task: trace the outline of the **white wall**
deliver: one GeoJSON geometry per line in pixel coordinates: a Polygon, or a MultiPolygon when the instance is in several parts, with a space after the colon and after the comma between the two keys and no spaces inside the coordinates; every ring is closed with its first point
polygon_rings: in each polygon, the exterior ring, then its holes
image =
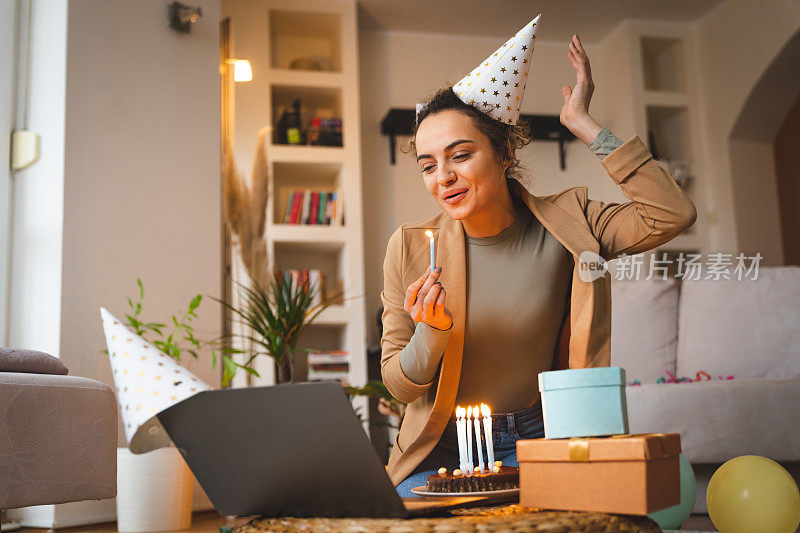
{"type": "Polygon", "coordinates": [[[636,119],[631,110],[634,97],[634,53],[629,36],[630,29],[626,21],[619,24],[596,45],[597,52],[590,54],[592,73],[597,89],[589,111],[601,122],[612,131],[618,132],[619,137],[625,140],[636,132],[636,119]]]}
{"type": "MultiPolygon", "coordinates": [[[[64,231],[62,357],[72,373],[111,382],[110,366],[100,352],[104,345],[98,307],[105,306],[119,317],[127,310],[125,297],[136,293],[135,279],[141,276],[145,287],[145,318],[168,323],[170,314],[185,309],[193,294],[221,295],[221,250],[219,154],[219,2],[215,0],[192,2],[202,8],[203,16],[187,35],[168,28],[165,2],[158,0],[131,3],[123,0],[82,0],[69,3],[64,231]]],[[[200,337],[220,334],[220,307],[207,298],[200,307],[196,327],[200,337]]],[[[206,353],[202,361],[187,361],[185,365],[210,382],[218,384],[218,371],[212,372],[206,353]]]]}
{"type": "MultiPolygon", "coordinates": [[[[127,311],[126,296],[136,296],[136,277],[142,277],[145,286],[144,319],[168,323],[170,314],[184,310],[194,293],[221,295],[221,238],[219,156],[219,0],[198,0],[204,15],[189,34],[179,34],[168,27],[166,2],[110,0],[34,1],[34,36],[30,128],[42,135],[42,160],[17,176],[11,312],[11,345],[40,349],[60,356],[72,374],[113,383],[107,359],[101,352],[105,347],[98,307],[104,306],[119,317],[127,311]]],[[[206,298],[195,324],[199,336],[209,338],[219,335],[221,318],[219,306],[206,298]]],[[[215,386],[219,383],[219,370],[211,371],[207,352],[200,361],[186,361],[186,366],[215,386]]]]}
{"type": "MultiPolygon", "coordinates": [[[[789,39],[800,29],[800,4],[795,0],[775,0],[765,3],[754,0],[726,0],[693,25],[699,88],[701,149],[704,155],[702,170],[707,187],[705,197],[709,199],[707,208],[719,221],[709,225],[711,252],[739,252],[744,244],[736,233],[739,226],[734,187],[737,183],[733,176],[733,161],[729,152],[729,139],[732,129],[748,96],[764,72],[789,39]]],[[[773,241],[775,227],[772,220],[756,217],[748,221],[756,227],[750,228],[773,241]]],[[[760,191],[764,203],[777,206],[776,200],[765,197],[776,188],[772,184],[767,191],[760,191]]],[[[770,171],[765,179],[774,179],[774,171],[770,171]]]]}
{"type": "MultiPolygon", "coordinates": [[[[390,165],[388,138],[380,134],[380,122],[391,107],[414,109],[414,104],[448,82],[455,83],[506,40],[396,32],[361,32],[360,36],[360,61],[362,104],[363,180],[364,192],[366,298],[370,343],[377,343],[377,330],[374,325],[383,285],[382,265],[389,236],[401,224],[431,217],[439,211],[438,205],[423,186],[419,169],[411,156],[400,152],[399,146],[408,142],[409,137],[398,137],[397,165],[390,165]]],[[[627,201],[615,183],[607,176],[599,161],[579,140],[568,145],[565,171],[560,170],[557,143],[537,141],[521,152],[522,163],[527,167],[534,195],[548,195],[576,185],[588,185],[591,198],[609,201],[627,201]]],[[[566,84],[575,85],[575,74],[567,58],[568,44],[543,41],[537,38],[522,113],[558,115],[562,106],[561,87],[566,84]]],[[[600,96],[604,91],[616,92],[620,81],[596,71],[596,91],[591,110],[598,120],[609,125],[618,136],[626,140],[634,133],[620,117],[611,117],[600,96]]],[[[591,61],[607,62],[600,44],[585,43],[591,61]]]]}
{"type": "Polygon", "coordinates": [[[760,253],[763,258],[760,264],[764,266],[779,266],[785,264],[782,243],[782,235],[773,143],[769,142],[731,140],[729,146],[732,185],[734,192],[734,201],[738,251],[750,256],[760,253]]]}

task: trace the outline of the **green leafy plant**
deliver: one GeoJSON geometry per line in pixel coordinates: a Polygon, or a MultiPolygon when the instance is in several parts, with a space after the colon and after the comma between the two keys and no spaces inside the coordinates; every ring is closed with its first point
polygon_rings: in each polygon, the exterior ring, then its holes
{"type": "Polygon", "coordinates": [[[138,335],[167,355],[179,361],[185,353],[198,360],[198,352],[205,347],[210,348],[212,369],[216,367],[218,355],[221,355],[223,369],[222,386],[227,387],[231,380],[240,368],[250,374],[259,376],[251,364],[242,365],[234,361],[229,355],[240,353],[244,351],[225,346],[220,339],[206,341],[196,337],[192,322],[197,316],[197,311],[202,301],[202,294],[197,294],[191,299],[186,310],[171,316],[171,325],[168,329],[167,324],[156,322],[145,322],[142,318],[144,293],[143,282],[137,277],[138,297],[137,301],[127,298],[130,310],[125,316],[127,326],[138,335]]]}
{"type": "Polygon", "coordinates": [[[245,364],[249,366],[258,355],[266,355],[272,357],[277,367],[277,382],[281,383],[290,382],[293,377],[293,366],[292,361],[300,334],[320,313],[333,304],[335,298],[325,299],[321,298],[315,303],[319,287],[313,286],[307,281],[296,283],[288,272],[283,274],[276,272],[267,287],[253,281],[251,288],[239,283],[241,304],[236,306],[216,299],[220,304],[232,311],[249,330],[248,334],[234,335],[249,340],[254,348],[249,358],[245,364]]]}
{"type": "MultiPolygon", "coordinates": [[[[349,397],[356,396],[364,396],[370,398],[377,398],[379,402],[379,411],[383,414],[391,413],[396,415],[402,419],[406,405],[392,396],[388,389],[381,381],[369,381],[362,387],[357,387],[347,386],[343,388],[349,397]],[[384,409],[380,409],[383,405],[384,409]]],[[[388,422],[370,420],[370,427],[378,427],[385,426],[397,429],[399,428],[388,422]]],[[[363,418],[357,409],[356,413],[363,422],[363,418]]]]}
{"type": "Polygon", "coordinates": [[[348,386],[344,387],[345,392],[350,396],[364,396],[372,398],[382,398],[388,401],[393,401],[403,405],[392,396],[387,387],[381,381],[369,381],[362,387],[356,387],[348,386]]]}

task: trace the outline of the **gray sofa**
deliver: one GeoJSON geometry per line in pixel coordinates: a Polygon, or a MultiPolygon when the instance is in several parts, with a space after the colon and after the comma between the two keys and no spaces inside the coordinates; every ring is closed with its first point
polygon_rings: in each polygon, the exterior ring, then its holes
{"type": "Polygon", "coordinates": [[[630,433],[660,432],[680,434],[683,453],[693,466],[697,482],[697,497],[693,512],[707,513],[705,494],[709,479],[722,463],[735,457],[752,454],[767,457],[781,463],[797,480],[800,475],[800,313],[800,267],[761,267],[756,280],[669,280],[612,281],[612,322],[611,365],[625,367],[628,383],[638,380],[641,384],[626,387],[630,433]],[[659,377],[667,377],[666,370],[679,377],[702,378],[702,382],[657,383],[659,377]]]}
{"type": "Polygon", "coordinates": [[[117,410],[114,392],[107,385],[91,379],[61,375],[0,371],[0,509],[6,510],[29,506],[111,498],[116,495],[116,474],[117,410]]]}

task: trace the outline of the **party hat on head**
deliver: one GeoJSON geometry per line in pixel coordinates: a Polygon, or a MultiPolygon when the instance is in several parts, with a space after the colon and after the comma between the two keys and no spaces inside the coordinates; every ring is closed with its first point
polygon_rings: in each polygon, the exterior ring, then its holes
{"type": "Polygon", "coordinates": [[[170,357],[161,352],[141,337],[128,329],[106,309],[100,308],[117,397],[125,433],[131,452],[142,453],[169,445],[170,440],[157,418],[157,414],[193,395],[211,388],[170,357]]]}
{"type": "MultiPolygon", "coordinates": [[[[535,39],[541,15],[539,15],[521,29],[516,34],[453,86],[453,91],[463,101],[495,119],[507,124],[517,124],[530,68],[535,39]]],[[[425,105],[417,103],[417,115],[425,105]]]]}

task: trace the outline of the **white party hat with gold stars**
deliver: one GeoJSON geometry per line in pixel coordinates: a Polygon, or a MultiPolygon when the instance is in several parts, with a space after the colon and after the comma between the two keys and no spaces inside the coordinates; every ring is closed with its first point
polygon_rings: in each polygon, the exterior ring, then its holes
{"type": "MultiPolygon", "coordinates": [[[[453,86],[453,91],[463,101],[497,120],[507,124],[517,124],[529,72],[536,34],[541,16],[540,14],[530,22],[462,79],[453,86]]],[[[417,114],[421,109],[421,105],[417,103],[417,114]]]]}
{"type": "Polygon", "coordinates": [[[130,451],[134,453],[143,453],[168,445],[171,441],[155,415],[201,391],[210,390],[209,386],[183,367],[174,359],[161,352],[141,337],[128,329],[106,309],[100,308],[118,402],[130,451]]]}

